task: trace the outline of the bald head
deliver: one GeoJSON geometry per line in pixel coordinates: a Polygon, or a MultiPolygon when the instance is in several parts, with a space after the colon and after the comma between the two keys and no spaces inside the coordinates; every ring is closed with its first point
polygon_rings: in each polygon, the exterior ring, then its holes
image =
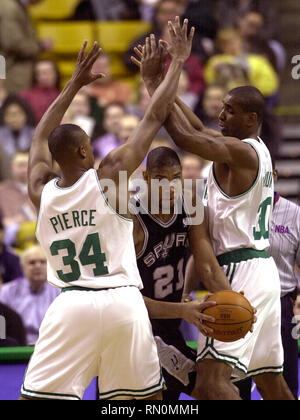
{"type": "Polygon", "coordinates": [[[67,162],[71,164],[70,158],[71,156],[75,165],[76,159],[81,160],[87,159],[91,164],[91,157],[92,151],[89,137],[87,135],[79,126],[72,124],[62,124],[53,130],[48,139],[48,146],[54,160],[57,161],[60,166],[64,166],[67,162]]]}

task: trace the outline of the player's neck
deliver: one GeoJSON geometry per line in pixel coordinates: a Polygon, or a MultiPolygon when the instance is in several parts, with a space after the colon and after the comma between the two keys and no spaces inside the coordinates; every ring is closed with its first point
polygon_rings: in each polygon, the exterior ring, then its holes
{"type": "Polygon", "coordinates": [[[160,213],[156,215],[157,218],[164,223],[165,223],[169,222],[172,218],[174,214],[174,210],[172,208],[168,214],[164,214],[162,213],[162,209],[160,209],[160,213]]]}
{"type": "Polygon", "coordinates": [[[66,188],[71,186],[75,184],[84,174],[84,173],[89,169],[81,167],[83,168],[79,168],[73,169],[71,170],[66,168],[62,170],[62,174],[61,178],[58,182],[58,185],[63,188],[66,188]]]}

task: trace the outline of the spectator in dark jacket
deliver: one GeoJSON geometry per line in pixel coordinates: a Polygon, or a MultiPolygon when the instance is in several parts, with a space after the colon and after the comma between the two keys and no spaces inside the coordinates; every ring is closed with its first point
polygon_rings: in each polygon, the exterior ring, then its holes
{"type": "Polygon", "coordinates": [[[2,219],[0,216],[0,288],[2,283],[6,283],[11,281],[22,276],[23,274],[19,258],[11,249],[5,246],[3,242],[4,234],[4,227],[2,223],[2,219]]]}

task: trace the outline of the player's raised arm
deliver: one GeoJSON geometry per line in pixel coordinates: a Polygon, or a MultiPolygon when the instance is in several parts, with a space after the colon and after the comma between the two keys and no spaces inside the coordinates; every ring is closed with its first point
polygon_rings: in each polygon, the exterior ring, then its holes
{"type": "MultiPolygon", "coordinates": [[[[241,103],[230,98],[226,97],[224,101],[224,108],[220,115],[220,126],[222,133],[205,127],[200,119],[196,116],[192,110],[177,97],[173,108],[169,116],[164,125],[176,144],[181,148],[189,152],[197,154],[207,160],[225,164],[233,168],[238,168],[240,167],[256,171],[258,167],[258,160],[255,151],[247,144],[240,142],[242,138],[257,136],[259,128],[261,115],[264,104],[263,98],[259,91],[254,93],[252,88],[252,97],[249,102],[247,91],[241,103]],[[226,134],[225,125],[232,122],[232,116],[239,120],[237,124],[245,126],[243,132],[238,132],[235,127],[226,134]]],[[[132,57],[132,61],[140,68],[143,79],[150,95],[153,95],[156,90],[161,83],[164,77],[164,70],[158,61],[152,61],[152,67],[147,67],[147,57],[144,56],[141,46],[135,49],[136,57],[132,57]]]]}
{"type": "MultiPolygon", "coordinates": [[[[117,183],[120,170],[127,171],[128,178],[132,174],[144,159],[155,135],[164,123],[174,104],[180,76],[184,63],[190,55],[194,30],[193,28],[188,36],[187,29],[188,22],[186,19],[181,27],[178,16],[174,25],[169,23],[171,40],[172,61],[166,76],[152,97],[144,117],[126,143],[109,154],[101,163],[99,170],[99,177],[114,179],[117,183]]],[[[151,66],[151,61],[156,61],[163,62],[165,58],[165,53],[164,48],[161,42],[157,45],[153,34],[146,41],[143,51],[145,59],[147,62],[146,66],[151,66]]]]}
{"type": "Polygon", "coordinates": [[[53,171],[52,166],[53,166],[52,157],[48,147],[48,138],[51,133],[60,123],[65,113],[78,91],[84,86],[104,76],[103,74],[94,74],[91,70],[94,63],[101,53],[98,43],[95,42],[92,48],[85,57],[85,51],[87,42],[84,42],[83,46],[79,54],[74,72],[71,78],[59,96],[49,108],[46,112],[36,128],[32,139],[29,160],[29,196],[36,207],[39,208],[42,190],[45,184],[56,175],[53,171]]]}

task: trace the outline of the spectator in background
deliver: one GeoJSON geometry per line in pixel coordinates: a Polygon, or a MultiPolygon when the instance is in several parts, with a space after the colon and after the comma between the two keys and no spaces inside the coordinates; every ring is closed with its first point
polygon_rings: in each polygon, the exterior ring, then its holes
{"type": "Polygon", "coordinates": [[[264,38],[270,38],[276,36],[279,29],[278,23],[280,18],[276,9],[276,6],[272,0],[216,0],[214,8],[214,15],[217,20],[218,24],[222,27],[235,26],[237,22],[239,16],[245,12],[251,9],[255,9],[264,15],[265,19],[264,25],[262,29],[262,34],[264,38]]]}
{"type": "Polygon", "coordinates": [[[53,101],[56,99],[60,92],[60,74],[57,65],[52,60],[40,60],[35,65],[34,70],[33,85],[31,89],[25,90],[20,93],[20,96],[25,99],[33,111],[36,125],[38,123],[53,101]]]}
{"type": "MultiPolygon", "coordinates": [[[[145,86],[144,82],[141,80],[137,90],[137,97],[135,103],[131,103],[127,104],[126,109],[126,113],[135,115],[140,119],[142,119],[145,114],[147,108],[151,98],[146,87],[145,86]]],[[[157,134],[157,137],[166,138],[171,138],[164,127],[161,127],[157,134]]]]}
{"type": "Polygon", "coordinates": [[[223,86],[219,85],[208,85],[205,90],[202,97],[196,108],[195,112],[203,122],[206,127],[219,131],[219,115],[222,109],[223,104],[223,100],[225,96],[227,91],[223,86]]]}
{"type": "Polygon", "coordinates": [[[17,151],[25,151],[29,150],[34,129],[33,126],[33,115],[29,107],[25,101],[17,96],[9,95],[2,106],[0,114],[0,144],[9,162],[17,151]]]}
{"type": "MultiPolygon", "coordinates": [[[[28,169],[28,153],[18,152],[13,157],[11,168],[12,178],[4,182],[0,186],[0,211],[2,214],[4,224],[6,228],[5,242],[10,245],[15,245],[17,236],[21,226],[25,222],[36,222],[36,211],[29,198],[28,193],[27,177],[28,169]]],[[[32,228],[34,229],[36,223],[33,223],[32,228]]]]}
{"type": "Polygon", "coordinates": [[[15,254],[13,250],[5,245],[3,241],[4,237],[4,226],[2,222],[2,218],[0,216],[0,289],[3,283],[7,283],[13,280],[22,276],[23,275],[20,263],[19,257],[15,254]]]}
{"type": "Polygon", "coordinates": [[[238,30],[230,27],[220,30],[218,33],[216,42],[220,53],[211,57],[206,64],[204,72],[204,79],[207,84],[218,83],[222,85],[228,90],[238,86],[251,85],[259,89],[267,100],[277,94],[279,86],[279,79],[274,69],[269,61],[263,55],[248,54],[245,52],[243,39],[238,30]]]}
{"type": "Polygon", "coordinates": [[[79,2],[79,3],[71,20],[81,20],[106,21],[111,20],[115,21],[122,20],[129,20],[133,19],[138,20],[140,19],[139,5],[139,1],[133,0],[110,0],[109,2],[106,0],[83,0],[79,2]]]}
{"type": "MultiPolygon", "coordinates": [[[[153,24],[153,28],[151,31],[151,33],[154,33],[157,40],[161,37],[163,31],[167,26],[169,20],[173,22],[176,16],[182,16],[184,12],[185,8],[182,4],[176,0],[160,0],[157,4],[155,11],[153,24]]],[[[133,41],[128,50],[124,55],[124,62],[128,69],[135,73],[138,73],[138,68],[131,61],[131,56],[135,55],[134,51],[134,47],[136,47],[140,44],[144,46],[146,37],[150,35],[150,31],[137,39],[133,41]]]]}
{"type": "Polygon", "coordinates": [[[0,302],[8,306],[19,314],[23,321],[26,331],[27,345],[34,345],[38,338],[40,325],[48,308],[55,298],[60,294],[60,290],[47,283],[46,258],[42,250],[39,246],[34,246],[24,251],[21,258],[24,276],[2,286],[0,293],[0,302]]]}
{"type": "Polygon", "coordinates": [[[75,96],[71,104],[63,118],[62,124],[74,124],[80,126],[87,134],[90,138],[94,139],[97,134],[102,131],[95,119],[91,115],[91,104],[89,95],[83,90],[75,96]]]}
{"type": "MultiPolygon", "coordinates": [[[[140,44],[144,46],[146,37],[150,36],[150,33],[154,33],[157,41],[161,38],[166,38],[168,33],[167,25],[169,21],[174,21],[176,16],[184,17],[188,17],[190,26],[195,26],[196,30],[193,41],[192,50],[192,57],[197,57],[197,61],[204,62],[213,51],[213,44],[209,37],[214,36],[217,28],[217,23],[212,16],[210,0],[161,0],[156,3],[155,12],[153,18],[153,27],[150,32],[143,35],[131,43],[128,50],[124,55],[124,62],[128,69],[134,73],[139,72],[137,68],[131,61],[131,56],[134,55],[134,48],[140,44]]],[[[189,59],[190,64],[193,60],[195,66],[195,60],[189,59]]],[[[185,68],[190,67],[186,64],[185,68]]]]}
{"type": "Polygon", "coordinates": [[[186,180],[192,180],[192,188],[195,194],[196,193],[202,198],[203,196],[205,185],[208,175],[209,169],[211,162],[206,161],[198,156],[193,154],[184,153],[181,158],[182,171],[183,179],[186,180]],[[198,180],[202,180],[202,182],[195,182],[198,180]]]}
{"type": "Polygon", "coordinates": [[[197,103],[199,99],[199,95],[196,93],[190,90],[190,81],[189,76],[186,70],[183,69],[183,70],[180,77],[177,94],[182,101],[194,111],[197,103]]]}
{"type": "Polygon", "coordinates": [[[4,56],[6,60],[6,72],[7,76],[5,85],[9,93],[17,93],[24,89],[27,89],[31,87],[33,72],[34,62],[41,51],[50,50],[52,47],[52,42],[48,40],[39,41],[37,37],[34,28],[27,10],[28,5],[37,3],[43,0],[1,0],[0,15],[1,24],[0,27],[0,54],[4,56]]]}
{"type": "Polygon", "coordinates": [[[121,117],[120,124],[119,134],[118,137],[121,142],[121,143],[125,143],[136,128],[140,120],[137,116],[128,114],[126,114],[121,117]]]}
{"type": "Polygon", "coordinates": [[[247,53],[264,55],[274,67],[278,74],[282,74],[286,64],[286,52],[283,46],[277,41],[273,39],[266,39],[263,35],[263,29],[266,22],[263,14],[258,9],[249,9],[240,14],[237,20],[237,26],[244,40],[245,46],[245,50],[247,53]]]}
{"type": "Polygon", "coordinates": [[[94,151],[96,156],[102,159],[112,150],[120,145],[121,143],[119,136],[120,130],[121,119],[125,114],[125,107],[120,103],[112,103],[105,108],[103,122],[103,127],[105,131],[105,134],[94,141],[93,145],[94,151]]]}
{"type": "Polygon", "coordinates": [[[0,302],[0,314],[5,320],[5,332],[6,338],[2,340],[0,335],[0,347],[11,347],[26,346],[26,333],[22,319],[18,313],[14,311],[6,305],[0,302]]]}
{"type": "Polygon", "coordinates": [[[100,79],[99,79],[87,86],[82,89],[90,96],[97,99],[98,105],[102,108],[112,103],[117,101],[121,103],[125,104],[129,102],[133,93],[131,88],[126,84],[112,78],[110,57],[106,54],[102,53],[95,63],[93,67],[93,72],[98,73],[102,73],[106,76],[100,79]]]}

